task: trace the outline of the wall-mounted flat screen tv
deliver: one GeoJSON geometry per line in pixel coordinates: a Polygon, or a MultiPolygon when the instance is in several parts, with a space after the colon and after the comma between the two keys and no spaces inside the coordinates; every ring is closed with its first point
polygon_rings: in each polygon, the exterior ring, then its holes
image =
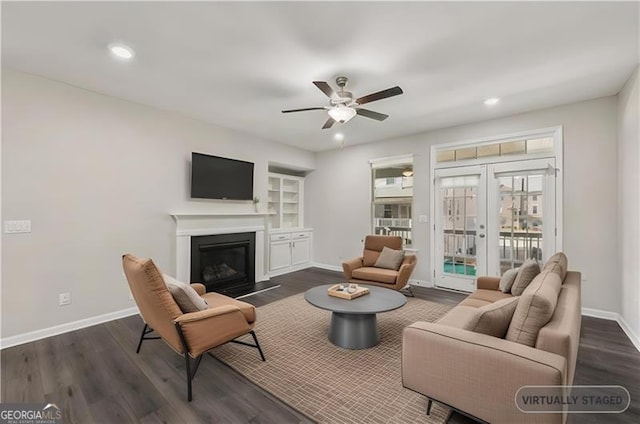
{"type": "Polygon", "coordinates": [[[245,200],[253,200],[253,183],[254,163],[192,152],[191,187],[191,198],[212,199],[245,200]]]}

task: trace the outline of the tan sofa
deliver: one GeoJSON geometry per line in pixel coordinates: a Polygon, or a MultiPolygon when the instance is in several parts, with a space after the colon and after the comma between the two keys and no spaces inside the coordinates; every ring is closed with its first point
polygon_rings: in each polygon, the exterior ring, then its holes
{"type": "Polygon", "coordinates": [[[566,255],[563,264],[548,263],[540,274],[532,281],[519,298],[505,338],[501,338],[460,328],[455,324],[463,322],[465,313],[474,313],[472,310],[512,296],[499,290],[499,277],[480,277],[477,281],[477,290],[436,323],[417,322],[406,328],[403,335],[402,380],[404,386],[428,397],[430,410],[432,401],[442,403],[476,419],[492,423],[565,423],[567,412],[547,414],[521,412],[516,406],[515,394],[524,385],[572,385],[575,370],[581,322],[580,272],[566,272],[566,255]],[[531,314],[537,310],[551,307],[549,322],[539,320],[538,325],[543,325],[538,332],[522,330],[523,314],[531,314]]]}
{"type": "Polygon", "coordinates": [[[365,238],[363,255],[345,262],[342,264],[345,277],[348,282],[360,284],[371,284],[396,290],[400,290],[406,286],[412,273],[417,261],[415,255],[406,255],[398,270],[379,268],[374,266],[384,247],[396,250],[403,250],[402,238],[398,236],[369,235],[365,238]]]}

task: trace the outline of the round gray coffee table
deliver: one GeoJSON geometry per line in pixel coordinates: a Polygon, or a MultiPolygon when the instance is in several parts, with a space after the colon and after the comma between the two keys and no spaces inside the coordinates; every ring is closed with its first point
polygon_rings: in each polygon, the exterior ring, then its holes
{"type": "Polygon", "coordinates": [[[370,290],[369,294],[350,300],[329,296],[327,289],[333,285],[322,285],[308,290],[305,294],[305,300],[315,306],[332,312],[329,331],[329,340],[336,345],[348,349],[363,349],[372,347],[378,344],[380,340],[380,336],[378,328],[376,314],[398,309],[407,303],[405,296],[393,290],[369,285],[362,285],[370,290]]]}

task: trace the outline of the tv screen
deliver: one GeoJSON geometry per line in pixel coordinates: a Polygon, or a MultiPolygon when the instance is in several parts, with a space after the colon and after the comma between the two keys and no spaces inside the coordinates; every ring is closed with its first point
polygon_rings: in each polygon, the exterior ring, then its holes
{"type": "Polygon", "coordinates": [[[191,192],[191,198],[214,199],[243,200],[253,200],[253,179],[254,163],[208,155],[193,152],[192,157],[191,192]]]}

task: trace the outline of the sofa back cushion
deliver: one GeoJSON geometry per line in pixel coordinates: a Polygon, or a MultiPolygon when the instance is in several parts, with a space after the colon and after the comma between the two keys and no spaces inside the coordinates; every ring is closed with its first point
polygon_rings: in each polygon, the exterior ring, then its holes
{"type": "Polygon", "coordinates": [[[396,250],[402,250],[402,238],[398,236],[391,236],[369,235],[365,237],[363,257],[363,267],[373,267],[375,264],[380,254],[384,247],[396,250]]]}
{"type": "Polygon", "coordinates": [[[535,260],[527,259],[522,265],[519,269],[516,276],[514,281],[511,287],[511,293],[515,296],[520,296],[528,286],[540,272],[540,268],[538,264],[535,260]]]}
{"type": "Polygon", "coordinates": [[[544,272],[537,275],[524,291],[521,295],[506,335],[506,340],[515,342],[530,346],[535,346],[540,329],[549,322],[554,313],[562,283],[559,275],[554,272],[544,272]]]}
{"type": "Polygon", "coordinates": [[[566,255],[562,252],[557,252],[549,258],[546,262],[543,270],[552,269],[556,272],[559,272],[562,281],[565,281],[566,275],[568,268],[568,260],[566,255]]]}

